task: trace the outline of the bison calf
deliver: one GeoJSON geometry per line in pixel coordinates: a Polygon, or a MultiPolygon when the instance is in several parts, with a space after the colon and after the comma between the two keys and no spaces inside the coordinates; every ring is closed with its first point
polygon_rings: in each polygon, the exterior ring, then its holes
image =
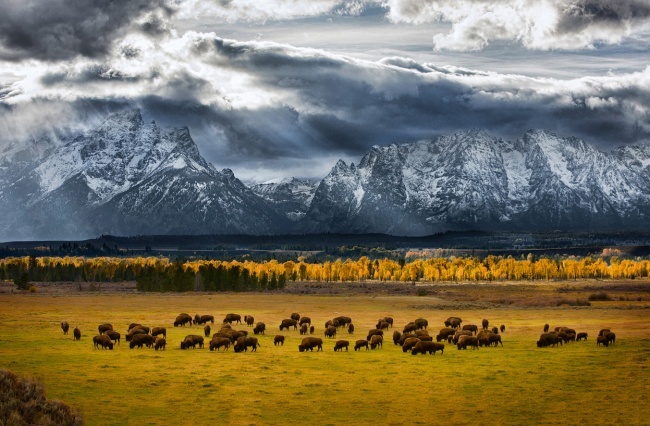
{"type": "Polygon", "coordinates": [[[154,348],[156,351],[159,350],[165,350],[166,344],[166,339],[163,337],[157,337],[154,344],[154,348]]]}

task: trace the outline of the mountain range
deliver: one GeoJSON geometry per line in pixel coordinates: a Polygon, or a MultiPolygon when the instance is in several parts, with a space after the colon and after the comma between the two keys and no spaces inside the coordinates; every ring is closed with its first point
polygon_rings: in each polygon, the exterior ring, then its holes
{"type": "Polygon", "coordinates": [[[217,170],[202,157],[187,127],[162,131],[155,122],[145,123],[138,109],[112,115],[101,126],[58,144],[44,138],[10,146],[0,154],[0,240],[77,239],[101,235],[189,234],[380,233],[396,235],[425,235],[449,230],[532,231],[565,230],[646,230],[650,228],[650,146],[624,146],[605,154],[583,140],[532,129],[515,141],[505,141],[479,129],[416,142],[372,148],[356,165],[339,161],[321,181],[290,178],[246,186],[229,169],[217,170]]]}

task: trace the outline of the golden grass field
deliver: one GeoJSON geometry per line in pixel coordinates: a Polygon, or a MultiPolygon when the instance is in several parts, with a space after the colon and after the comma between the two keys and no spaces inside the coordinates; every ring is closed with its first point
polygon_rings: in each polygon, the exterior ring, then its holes
{"type": "MultiPolygon", "coordinates": [[[[493,424],[650,424],[650,303],[647,290],[632,302],[594,302],[590,308],[520,308],[514,305],[491,309],[435,309],[448,303],[438,297],[379,294],[305,295],[277,294],[207,294],[69,293],[0,294],[0,367],[43,381],[49,398],[62,400],[81,411],[88,425],[283,424],[493,424]],[[356,327],[354,336],[343,331],[336,337],[351,341],[364,338],[380,316],[393,316],[396,330],[418,317],[428,318],[432,335],[438,331],[448,316],[459,315],[464,323],[479,324],[484,317],[495,325],[505,324],[504,347],[460,351],[448,344],[443,355],[410,355],[392,344],[390,329],[383,350],[334,353],[334,340],[324,339],[324,352],[299,353],[297,347],[301,339],[297,330],[279,332],[277,325],[293,311],[311,317],[316,327],[316,336],[323,337],[324,321],[338,315],[351,316],[356,327]],[[187,334],[203,334],[202,326],[173,328],[174,319],[180,312],[210,314],[220,319],[228,312],[251,315],[268,326],[257,353],[211,352],[206,349],[179,350],[180,341],[187,334]],[[109,322],[124,336],[129,322],[167,327],[168,350],[130,349],[125,341],[113,351],[93,349],[92,338],[102,322],[109,322]],[[538,349],[535,344],[544,324],[569,326],[589,333],[589,340],[552,348],[538,349]],[[616,344],[607,348],[596,346],[595,337],[600,328],[609,327],[617,334],[616,344]],[[283,348],[272,345],[275,334],[287,336],[283,348]],[[72,330],[76,325],[82,330],[82,341],[73,341],[72,330]],[[63,336],[59,322],[70,322],[70,334],[63,336]]],[[[474,301],[486,297],[488,286],[477,290],[459,284],[449,289],[474,301]]]]}

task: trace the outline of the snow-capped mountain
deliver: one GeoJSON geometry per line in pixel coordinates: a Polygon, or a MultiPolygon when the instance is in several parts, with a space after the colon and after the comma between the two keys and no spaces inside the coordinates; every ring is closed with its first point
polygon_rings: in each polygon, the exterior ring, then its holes
{"type": "Polygon", "coordinates": [[[292,178],[285,178],[268,181],[250,186],[251,190],[261,197],[279,213],[283,215],[292,221],[296,222],[303,218],[310,205],[315,193],[318,183],[309,180],[292,178]]]}
{"type": "Polygon", "coordinates": [[[402,235],[419,235],[451,229],[520,230],[591,229],[596,230],[647,229],[650,210],[650,147],[624,147],[607,154],[576,138],[562,138],[548,132],[531,130],[518,140],[511,142],[495,138],[483,131],[470,131],[413,143],[374,148],[364,156],[358,166],[339,161],[320,184],[300,228],[306,232],[378,232],[402,235]]]}
{"type": "Polygon", "coordinates": [[[0,234],[5,238],[77,238],[108,233],[124,235],[135,234],[155,234],[264,233],[283,228],[286,221],[244,185],[227,169],[220,172],[202,158],[186,127],[164,132],[153,123],[145,124],[138,109],[111,116],[98,128],[78,136],[35,163],[30,171],[14,178],[4,176],[7,183],[0,192],[0,203],[17,208],[0,221],[0,234]]]}

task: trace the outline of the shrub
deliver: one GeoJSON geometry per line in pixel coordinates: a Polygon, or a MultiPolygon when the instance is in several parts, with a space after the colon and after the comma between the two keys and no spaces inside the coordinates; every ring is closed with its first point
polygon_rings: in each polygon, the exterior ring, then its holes
{"type": "Polygon", "coordinates": [[[611,301],[612,299],[607,293],[603,292],[598,292],[600,293],[594,293],[590,295],[589,294],[588,300],[591,301],[611,301]]]}
{"type": "Polygon", "coordinates": [[[37,287],[35,285],[31,285],[29,288],[29,292],[32,293],[36,293],[37,291],[37,287]]]}
{"type": "Polygon", "coordinates": [[[417,289],[416,294],[418,296],[427,296],[428,293],[426,289],[422,288],[418,288],[420,289],[417,289]]]}

